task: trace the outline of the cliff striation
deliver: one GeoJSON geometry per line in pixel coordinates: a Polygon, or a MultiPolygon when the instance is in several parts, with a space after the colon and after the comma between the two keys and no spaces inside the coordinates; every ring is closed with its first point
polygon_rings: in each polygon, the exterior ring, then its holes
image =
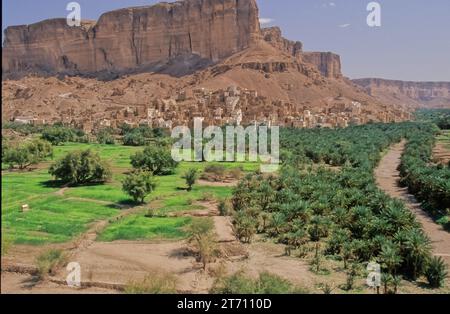
{"type": "Polygon", "coordinates": [[[386,103],[399,104],[414,107],[427,107],[431,108],[450,107],[450,82],[416,82],[393,80],[389,80],[376,78],[354,79],[352,82],[364,88],[366,92],[370,95],[378,98],[386,103]]]}
{"type": "Polygon", "coordinates": [[[160,66],[171,60],[176,59],[207,63],[216,62],[250,46],[261,37],[256,0],[185,0],[172,3],[161,3],[151,6],[122,9],[103,14],[98,21],[84,21],[81,27],[69,27],[64,19],[52,19],[29,25],[8,27],[5,32],[5,38],[3,47],[2,70],[4,74],[27,72],[47,73],[90,74],[104,71],[121,72],[149,67],[160,66]]]}

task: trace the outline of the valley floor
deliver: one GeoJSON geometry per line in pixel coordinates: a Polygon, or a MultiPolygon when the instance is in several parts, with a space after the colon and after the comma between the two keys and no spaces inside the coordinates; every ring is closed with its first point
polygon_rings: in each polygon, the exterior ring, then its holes
{"type": "Polygon", "coordinates": [[[418,220],[422,225],[424,230],[431,240],[432,241],[433,253],[436,256],[441,256],[447,263],[450,267],[450,233],[444,230],[443,227],[433,221],[433,220],[425,211],[421,209],[421,204],[416,200],[414,196],[408,193],[408,189],[400,187],[399,183],[400,175],[398,169],[401,161],[401,157],[405,147],[405,141],[394,145],[385,156],[384,156],[375,172],[375,177],[380,188],[392,197],[401,199],[416,216],[418,220]]]}

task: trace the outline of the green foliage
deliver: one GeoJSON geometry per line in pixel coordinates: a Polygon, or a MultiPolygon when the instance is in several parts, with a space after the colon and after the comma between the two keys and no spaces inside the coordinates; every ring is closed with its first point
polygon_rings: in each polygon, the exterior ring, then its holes
{"type": "Polygon", "coordinates": [[[111,179],[111,172],[109,164],[104,161],[100,158],[99,154],[88,149],[84,151],[77,151],[71,152],[50,166],[49,173],[58,179],[68,184],[77,185],[89,183],[101,183],[111,179]]]}
{"type": "Polygon", "coordinates": [[[36,265],[38,269],[38,273],[39,277],[43,278],[48,275],[54,275],[56,271],[57,267],[63,266],[66,260],[66,257],[62,250],[56,249],[51,249],[39,255],[36,259],[36,265]]]}
{"type": "Polygon", "coordinates": [[[176,288],[178,280],[175,275],[167,273],[161,270],[156,270],[151,272],[146,276],[144,280],[140,281],[132,281],[127,284],[124,290],[124,293],[129,294],[173,294],[177,293],[176,288]]]}
{"type": "Polygon", "coordinates": [[[440,257],[433,257],[428,263],[428,264],[425,271],[425,275],[431,287],[435,288],[439,288],[442,287],[448,275],[447,268],[447,267],[444,260],[440,257]]]}
{"type": "Polygon", "coordinates": [[[206,270],[207,264],[213,261],[213,260],[219,253],[215,235],[214,230],[214,224],[213,220],[209,218],[205,219],[201,218],[197,218],[192,221],[187,230],[190,235],[189,242],[193,244],[196,251],[197,251],[198,255],[200,261],[203,265],[204,270],[206,270]]]}
{"type": "Polygon", "coordinates": [[[38,139],[34,139],[21,144],[16,147],[8,146],[4,152],[2,162],[9,164],[10,168],[13,168],[17,165],[19,169],[24,169],[32,165],[40,162],[53,155],[53,149],[50,143],[46,141],[38,139]]]}
{"type": "Polygon", "coordinates": [[[165,135],[163,130],[158,128],[154,129],[150,128],[147,126],[141,126],[136,128],[132,128],[128,126],[124,126],[122,129],[123,139],[124,145],[131,146],[142,146],[150,144],[150,142],[163,138],[165,135]]]}
{"type": "Polygon", "coordinates": [[[186,183],[187,187],[188,185],[187,191],[192,191],[192,188],[195,183],[196,183],[198,175],[197,174],[197,169],[193,168],[191,168],[184,174],[182,178],[185,179],[186,183]]]}
{"type": "Polygon", "coordinates": [[[233,193],[233,208],[236,212],[234,221],[237,233],[245,242],[257,229],[254,222],[263,220],[263,214],[270,217],[268,227],[258,229],[279,242],[294,248],[299,247],[308,240],[319,243],[326,242],[325,254],[342,257],[344,267],[377,258],[383,262],[387,271],[394,273],[398,272],[415,279],[423,273],[425,263],[430,256],[429,240],[420,230],[420,226],[413,215],[402,202],[389,198],[378,189],[374,180],[373,172],[381,158],[382,152],[403,138],[419,134],[427,130],[429,126],[419,123],[402,123],[398,124],[373,124],[336,130],[320,129],[311,130],[281,129],[281,147],[284,152],[283,166],[276,178],[255,173],[242,179],[233,193]],[[340,166],[339,170],[329,169],[329,166],[340,166]]]}
{"type": "Polygon", "coordinates": [[[441,129],[450,129],[450,109],[429,109],[425,110],[419,110],[416,114],[416,118],[420,121],[431,122],[435,124],[441,129]]]}
{"type": "Polygon", "coordinates": [[[238,272],[230,276],[227,276],[217,279],[211,291],[212,293],[219,294],[284,294],[301,293],[301,290],[288,281],[276,275],[266,272],[260,273],[258,278],[254,279],[246,275],[242,272],[238,272]]]}
{"type": "MultiPolygon", "coordinates": [[[[420,127],[420,132],[416,132],[408,136],[408,143],[404,152],[399,170],[401,175],[401,183],[408,188],[410,192],[416,196],[416,198],[424,204],[424,208],[429,210],[432,215],[436,217],[437,220],[446,215],[446,210],[450,209],[450,167],[443,165],[435,165],[431,163],[432,152],[435,142],[435,137],[438,131],[433,125],[425,124],[420,127]]],[[[447,221],[444,227],[450,230],[450,222],[447,221]]]]}
{"type": "Polygon", "coordinates": [[[142,152],[138,152],[131,156],[131,162],[132,166],[136,169],[140,169],[152,172],[155,175],[169,175],[174,173],[175,169],[178,165],[178,162],[174,161],[168,148],[151,146],[147,146],[142,152]]]}
{"type": "Polygon", "coordinates": [[[96,137],[98,143],[100,144],[113,145],[115,144],[114,133],[112,129],[110,128],[105,128],[98,131],[96,137]]]}
{"type": "Polygon", "coordinates": [[[139,202],[144,203],[147,196],[154,191],[156,187],[156,183],[153,175],[149,172],[138,170],[127,175],[122,182],[122,190],[132,197],[135,202],[139,202]]]}
{"type": "Polygon", "coordinates": [[[42,138],[50,142],[54,145],[59,145],[65,142],[85,142],[86,140],[84,132],[80,130],[62,126],[60,125],[49,126],[45,127],[41,134],[42,138]]]}

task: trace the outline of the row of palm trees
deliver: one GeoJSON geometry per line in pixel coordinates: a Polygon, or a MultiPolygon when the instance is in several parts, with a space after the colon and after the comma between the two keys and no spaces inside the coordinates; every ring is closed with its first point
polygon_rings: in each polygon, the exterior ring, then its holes
{"type": "MultiPolygon", "coordinates": [[[[340,130],[306,130],[284,129],[281,133],[283,167],[277,176],[258,174],[252,174],[245,177],[234,191],[232,202],[235,213],[235,226],[244,242],[250,242],[254,234],[258,232],[273,238],[287,246],[287,254],[293,250],[300,250],[308,243],[321,243],[320,247],[324,247],[323,254],[343,260],[344,269],[352,269],[354,264],[362,264],[377,260],[382,266],[387,290],[390,285],[395,293],[400,276],[415,280],[428,272],[432,262],[430,242],[413,215],[401,202],[390,198],[377,188],[372,173],[379,160],[382,151],[408,134],[420,130],[416,123],[404,123],[402,124],[378,124],[356,127],[340,130]],[[330,164],[341,167],[340,171],[328,169],[330,164]],[[325,162],[329,164],[317,167],[316,162],[325,162]]],[[[439,279],[439,286],[445,276],[445,269],[440,269],[432,274],[439,279]]],[[[320,261],[317,255],[314,260],[320,261]]],[[[316,255],[322,252],[318,249],[316,255]]]]}

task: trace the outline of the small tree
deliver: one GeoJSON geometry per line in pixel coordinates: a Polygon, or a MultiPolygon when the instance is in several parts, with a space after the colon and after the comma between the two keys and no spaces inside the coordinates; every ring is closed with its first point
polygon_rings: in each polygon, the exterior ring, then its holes
{"type": "Polygon", "coordinates": [[[206,270],[207,264],[211,262],[218,253],[218,251],[214,229],[214,225],[213,221],[209,218],[205,219],[201,218],[198,218],[193,220],[188,229],[188,231],[190,234],[189,242],[193,244],[199,255],[200,260],[203,265],[203,269],[206,270]]]}
{"type": "Polygon", "coordinates": [[[142,152],[138,152],[131,156],[131,162],[132,166],[136,169],[146,170],[151,172],[155,175],[166,175],[173,174],[175,169],[179,164],[172,158],[171,153],[169,149],[164,147],[147,146],[142,152]]]}
{"type": "Polygon", "coordinates": [[[196,183],[197,177],[197,169],[191,168],[186,172],[182,178],[185,179],[187,186],[188,186],[187,191],[192,191],[192,188],[195,183],[196,183]]]}
{"type": "Polygon", "coordinates": [[[136,171],[126,176],[122,183],[122,187],[123,191],[133,198],[134,201],[137,202],[144,203],[145,199],[149,194],[153,192],[156,187],[156,183],[153,176],[150,172],[140,171],[136,171]]]}
{"type": "Polygon", "coordinates": [[[10,168],[14,168],[16,164],[19,169],[25,169],[30,166],[38,163],[48,157],[53,156],[53,149],[50,143],[46,141],[38,139],[34,139],[16,147],[8,147],[4,153],[3,162],[9,164],[10,168]]]}
{"type": "Polygon", "coordinates": [[[96,137],[97,137],[97,142],[100,144],[114,145],[115,144],[115,140],[114,138],[112,129],[108,128],[104,128],[104,129],[99,130],[96,137]]]}
{"type": "Polygon", "coordinates": [[[101,159],[98,153],[93,152],[89,149],[84,151],[77,151],[71,152],[50,166],[49,173],[52,175],[66,183],[76,185],[90,183],[101,183],[111,179],[111,172],[109,164],[101,159]]]}

